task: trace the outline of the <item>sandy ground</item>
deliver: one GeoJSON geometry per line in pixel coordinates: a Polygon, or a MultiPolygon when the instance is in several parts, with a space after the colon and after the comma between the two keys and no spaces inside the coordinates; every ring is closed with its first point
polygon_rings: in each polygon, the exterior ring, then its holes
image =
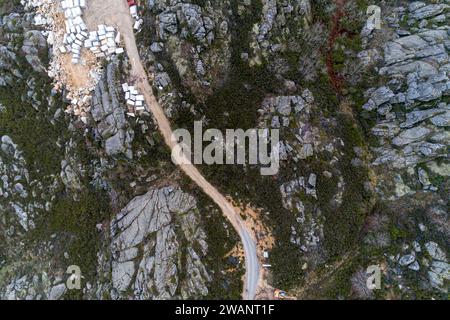
{"type": "MultiPolygon", "coordinates": [[[[70,54],[63,54],[60,58],[61,64],[65,70],[65,74],[68,75],[64,81],[64,83],[74,90],[77,90],[89,87],[89,86],[92,81],[92,79],[89,74],[91,69],[88,64],[72,64],[72,58],[70,54]]],[[[94,59],[95,62],[95,57],[90,54],[91,53],[84,50],[82,54],[82,59],[90,61],[94,59]]]]}
{"type": "MultiPolygon", "coordinates": [[[[111,25],[119,29],[131,64],[131,76],[136,80],[135,85],[144,96],[147,107],[154,117],[157,123],[167,145],[172,149],[176,144],[176,140],[172,138],[172,132],[170,124],[161,107],[154,96],[145,70],[141,62],[135,40],[133,28],[133,20],[129,13],[129,9],[125,0],[90,0],[88,9],[85,11],[84,18],[89,29],[95,30],[99,24],[104,24],[111,25]]],[[[189,163],[179,165],[182,170],[220,207],[223,213],[236,230],[240,237],[244,248],[246,269],[244,291],[242,296],[246,299],[254,299],[258,288],[261,277],[261,271],[257,249],[255,236],[252,230],[247,227],[243,221],[239,213],[227,199],[213,186],[205,179],[194,165],[189,163]]],[[[183,162],[183,157],[178,154],[175,157],[178,163],[183,162]]]]}
{"type": "MultiPolygon", "coordinates": [[[[72,55],[68,53],[66,54],[60,54],[58,53],[57,57],[59,61],[59,64],[62,69],[61,78],[60,80],[72,91],[76,91],[81,89],[88,88],[93,85],[93,78],[90,77],[90,70],[94,69],[94,67],[97,63],[95,56],[91,52],[87,50],[82,50],[82,59],[86,63],[75,65],[71,63],[72,55]]],[[[59,30],[64,30],[65,26],[64,21],[65,21],[63,13],[57,13],[54,18],[56,26],[59,30]]]]}

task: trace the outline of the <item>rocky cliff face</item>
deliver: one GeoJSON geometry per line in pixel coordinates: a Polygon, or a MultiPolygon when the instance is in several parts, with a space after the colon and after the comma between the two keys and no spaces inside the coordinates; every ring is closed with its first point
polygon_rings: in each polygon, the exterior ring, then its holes
{"type": "MultiPolygon", "coordinates": [[[[378,157],[373,161],[374,165],[381,165],[386,164],[397,169],[408,169],[413,172],[421,164],[433,163],[437,159],[446,157],[449,138],[446,128],[449,124],[449,108],[445,98],[450,94],[448,73],[449,61],[448,51],[449,35],[447,28],[441,28],[434,24],[435,19],[444,11],[447,5],[430,6],[415,4],[401,11],[397,21],[393,21],[392,24],[399,23],[400,19],[407,20],[406,25],[411,26],[419,22],[422,28],[408,27],[402,29],[398,28],[393,40],[387,42],[382,48],[384,55],[383,65],[378,72],[382,76],[387,76],[387,86],[371,89],[364,94],[370,99],[362,108],[367,111],[377,111],[377,124],[371,129],[373,134],[379,138],[380,147],[374,149],[378,157]],[[426,10],[426,16],[419,15],[420,10],[426,10]],[[429,17],[429,21],[423,17],[429,17]]],[[[433,186],[423,180],[425,190],[433,186]]],[[[426,174],[421,171],[424,180],[426,174]]]]}
{"type": "MultiPolygon", "coordinates": [[[[450,49],[448,22],[450,7],[445,2],[430,4],[423,2],[414,2],[399,8],[393,8],[393,13],[386,18],[391,34],[385,43],[379,46],[374,45],[377,37],[384,36],[381,32],[369,36],[368,47],[377,51],[380,57],[378,75],[384,79],[381,87],[370,88],[365,94],[368,100],[362,107],[365,117],[369,112],[376,120],[370,131],[377,140],[371,148],[374,156],[372,166],[377,175],[376,191],[384,199],[393,200],[393,207],[401,212],[400,220],[409,220],[408,235],[399,241],[403,247],[388,257],[388,276],[400,279],[402,275],[417,278],[423,288],[446,291],[448,278],[449,265],[445,254],[441,251],[440,246],[448,246],[448,179],[449,175],[448,150],[450,139],[448,132],[449,120],[449,58],[448,53],[450,49]],[[415,212],[416,214],[408,217],[406,212],[415,212]],[[435,249],[443,254],[435,255],[435,249]]],[[[408,287],[407,280],[397,280],[403,285],[408,287]]]]}
{"type": "Polygon", "coordinates": [[[122,154],[129,158],[132,158],[131,144],[134,132],[130,127],[125,117],[125,110],[119,101],[119,91],[121,86],[117,78],[119,70],[119,62],[116,57],[106,68],[103,78],[98,83],[93,95],[91,111],[92,117],[96,124],[96,132],[98,135],[98,140],[103,142],[105,151],[108,156],[114,156],[122,154]]]}
{"type": "Polygon", "coordinates": [[[201,261],[201,257],[207,254],[208,247],[204,231],[198,226],[199,220],[195,199],[178,189],[167,187],[160,189],[152,190],[144,195],[135,198],[116,216],[111,225],[112,242],[110,246],[112,254],[112,278],[113,296],[128,297],[133,296],[138,299],[164,299],[198,297],[208,295],[207,282],[211,280],[208,272],[201,261]]]}

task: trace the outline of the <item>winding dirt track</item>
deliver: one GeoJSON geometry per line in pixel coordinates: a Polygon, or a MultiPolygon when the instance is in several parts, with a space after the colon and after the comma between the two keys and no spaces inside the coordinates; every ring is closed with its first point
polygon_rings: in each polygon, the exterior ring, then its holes
{"type": "MultiPolygon", "coordinates": [[[[167,145],[172,149],[176,145],[176,141],[172,137],[172,132],[170,124],[161,107],[154,96],[145,70],[141,62],[135,39],[133,28],[133,21],[129,13],[129,9],[125,0],[90,0],[88,3],[89,7],[85,12],[85,19],[88,26],[91,30],[97,29],[97,25],[103,23],[116,26],[121,33],[130,62],[131,66],[131,76],[136,79],[135,85],[144,96],[146,104],[153,115],[157,123],[167,145]]],[[[225,216],[230,222],[240,236],[244,248],[246,271],[243,298],[252,300],[255,296],[261,271],[257,254],[256,242],[251,231],[247,229],[239,214],[225,197],[212,185],[206,180],[194,165],[190,164],[183,164],[179,166],[220,208],[225,216]]],[[[179,155],[174,156],[178,163],[182,163],[183,158],[179,155]]]]}

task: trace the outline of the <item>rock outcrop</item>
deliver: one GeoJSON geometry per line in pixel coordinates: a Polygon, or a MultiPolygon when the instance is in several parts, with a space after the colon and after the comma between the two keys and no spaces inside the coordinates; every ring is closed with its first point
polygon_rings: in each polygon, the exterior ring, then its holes
{"type": "Polygon", "coordinates": [[[117,57],[112,62],[108,64],[102,78],[95,89],[92,99],[91,111],[92,117],[96,123],[96,130],[98,133],[98,138],[102,140],[107,155],[112,156],[116,156],[122,154],[126,155],[130,159],[134,156],[131,147],[131,142],[133,141],[134,133],[130,128],[125,117],[125,110],[119,102],[119,91],[120,85],[117,78],[117,71],[119,67],[117,57]]]}
{"type": "MultiPolygon", "coordinates": [[[[440,238],[443,244],[448,244],[448,213],[444,208],[448,203],[448,197],[443,195],[448,193],[450,135],[448,131],[450,110],[448,99],[450,95],[450,74],[449,70],[450,30],[447,22],[450,16],[450,7],[444,0],[433,4],[420,1],[410,2],[408,7],[393,8],[396,14],[386,18],[390,28],[395,31],[389,40],[380,48],[381,64],[378,75],[387,77],[386,85],[366,91],[367,101],[363,107],[366,116],[368,111],[377,122],[370,130],[377,139],[377,145],[372,147],[374,158],[372,166],[377,175],[376,191],[380,197],[396,210],[401,218],[413,209],[413,220],[416,224],[415,231],[410,230],[410,236],[416,239],[412,242],[402,241],[398,254],[389,256],[388,276],[398,275],[400,279],[403,273],[420,274],[428,278],[428,283],[422,281],[420,285],[430,291],[436,290],[444,292],[448,291],[449,267],[446,255],[438,243],[430,240],[440,238]]],[[[401,286],[405,285],[403,280],[398,280],[401,286]]]]}
{"type": "Polygon", "coordinates": [[[136,299],[167,299],[196,297],[205,296],[208,292],[207,285],[211,278],[200,258],[207,253],[207,246],[205,233],[198,224],[198,213],[195,208],[196,202],[194,198],[178,189],[166,187],[161,189],[153,189],[144,195],[134,198],[113,220],[111,226],[112,241],[111,245],[112,257],[112,296],[117,298],[132,297],[136,299]]]}
{"type": "Polygon", "coordinates": [[[21,152],[8,135],[0,136],[0,197],[0,210],[5,212],[9,209],[14,212],[19,223],[23,230],[27,231],[34,226],[33,219],[35,208],[41,208],[42,204],[37,201],[30,201],[33,196],[30,191],[30,180],[26,162],[21,152]]]}
{"type": "MultiPolygon", "coordinates": [[[[367,94],[369,101],[362,107],[368,111],[376,110],[378,114],[378,122],[372,129],[373,134],[380,138],[380,146],[374,149],[378,156],[374,161],[374,165],[390,165],[397,169],[408,168],[413,171],[418,165],[424,165],[433,160],[447,158],[450,141],[446,128],[449,124],[450,106],[445,102],[450,93],[449,65],[450,61],[448,53],[450,40],[448,28],[442,27],[431,28],[412,28],[403,36],[398,36],[384,45],[384,66],[379,70],[380,75],[386,75],[391,79],[387,86],[383,86],[367,94]]],[[[408,24],[413,26],[416,21],[435,17],[440,14],[448,14],[449,7],[444,4],[430,5],[420,2],[415,2],[410,5],[408,10],[402,11],[399,20],[403,17],[408,17],[408,24]]]]}
{"type": "Polygon", "coordinates": [[[98,137],[104,145],[105,151],[109,156],[117,156],[122,154],[131,159],[132,155],[131,144],[134,134],[130,128],[125,117],[125,110],[119,100],[119,95],[120,85],[116,75],[119,67],[119,61],[115,57],[112,62],[108,64],[102,78],[97,85],[94,92],[91,107],[91,113],[92,117],[96,123],[96,130],[98,133],[98,137]]]}

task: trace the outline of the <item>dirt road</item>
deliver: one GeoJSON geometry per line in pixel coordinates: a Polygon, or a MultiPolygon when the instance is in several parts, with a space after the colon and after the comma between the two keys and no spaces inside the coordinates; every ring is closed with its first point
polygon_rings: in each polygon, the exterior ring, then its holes
{"type": "MultiPolygon", "coordinates": [[[[88,9],[85,12],[85,20],[90,30],[97,29],[97,25],[103,23],[117,27],[121,33],[130,62],[131,66],[131,77],[138,79],[135,85],[144,96],[146,104],[153,115],[157,123],[166,143],[172,150],[176,143],[172,136],[172,132],[170,124],[161,107],[154,96],[145,70],[141,62],[134,35],[133,27],[133,21],[129,13],[129,9],[125,0],[90,0],[88,9]]],[[[252,232],[246,228],[239,214],[221,193],[205,179],[194,165],[190,164],[184,164],[179,167],[219,206],[225,216],[230,222],[240,236],[244,248],[246,269],[244,290],[243,295],[243,299],[254,299],[257,288],[260,275],[260,269],[255,240],[252,232]]],[[[181,156],[177,155],[178,164],[182,162],[181,156]]]]}

